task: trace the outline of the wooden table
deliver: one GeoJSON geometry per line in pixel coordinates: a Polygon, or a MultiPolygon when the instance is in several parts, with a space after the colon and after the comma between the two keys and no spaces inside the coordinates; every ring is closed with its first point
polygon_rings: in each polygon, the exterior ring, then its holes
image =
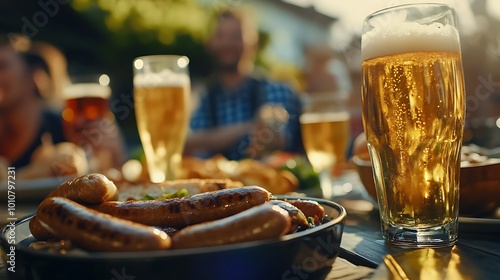
{"type": "MultiPolygon", "coordinates": [[[[462,277],[462,279],[500,279],[500,223],[479,231],[469,224],[462,224],[459,230],[459,241],[454,247],[434,250],[413,250],[397,248],[385,244],[382,237],[379,214],[375,205],[371,210],[368,203],[374,203],[363,189],[354,187],[358,191],[337,200],[348,210],[348,216],[341,245],[342,250],[340,256],[355,264],[376,268],[385,272],[376,274],[375,279],[386,279],[389,274],[387,265],[379,266],[385,262],[390,266],[395,264],[391,260],[395,259],[401,268],[408,268],[406,272],[409,279],[424,279],[422,270],[428,269],[432,262],[431,253],[438,266],[434,272],[441,273],[439,279],[449,277],[448,279],[461,279],[455,277],[462,277]],[[390,258],[384,258],[390,253],[390,258]],[[419,257],[422,262],[418,263],[419,257]]],[[[354,185],[359,184],[359,180],[350,175],[346,180],[354,185]]]]}

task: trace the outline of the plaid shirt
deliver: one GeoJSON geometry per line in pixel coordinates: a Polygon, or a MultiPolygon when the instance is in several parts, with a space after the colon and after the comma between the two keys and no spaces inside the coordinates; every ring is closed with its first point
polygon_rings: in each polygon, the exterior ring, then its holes
{"type": "MultiPolygon", "coordinates": [[[[217,127],[222,127],[250,121],[254,118],[255,108],[252,108],[252,94],[253,94],[251,80],[247,79],[240,87],[233,91],[223,89],[215,95],[215,101],[217,110],[216,117],[216,125],[214,123],[208,90],[200,98],[199,106],[192,116],[190,126],[193,131],[205,130],[217,127]]],[[[263,85],[263,89],[260,95],[259,105],[270,104],[276,104],[281,106],[289,113],[289,120],[285,128],[286,150],[291,151],[296,151],[300,150],[300,127],[299,118],[301,110],[300,101],[298,97],[291,89],[284,85],[277,83],[266,81],[262,81],[263,85]]],[[[236,159],[244,157],[241,151],[235,151],[235,147],[241,147],[241,141],[249,141],[249,134],[238,143],[228,149],[233,151],[225,156],[236,159]]]]}

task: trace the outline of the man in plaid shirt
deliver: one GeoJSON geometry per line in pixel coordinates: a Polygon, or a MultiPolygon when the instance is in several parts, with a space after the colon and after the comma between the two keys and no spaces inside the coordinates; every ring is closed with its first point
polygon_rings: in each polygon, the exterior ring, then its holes
{"type": "Polygon", "coordinates": [[[217,72],[209,83],[205,92],[200,98],[199,105],[192,117],[190,125],[191,131],[186,144],[186,153],[201,156],[212,156],[220,152],[230,159],[239,159],[245,157],[257,157],[271,150],[276,149],[295,152],[301,150],[301,142],[299,117],[301,111],[299,98],[291,89],[283,85],[247,75],[251,70],[251,60],[248,55],[249,46],[256,44],[256,33],[249,29],[241,14],[233,10],[222,12],[218,19],[213,36],[207,44],[217,66],[217,72]]]}

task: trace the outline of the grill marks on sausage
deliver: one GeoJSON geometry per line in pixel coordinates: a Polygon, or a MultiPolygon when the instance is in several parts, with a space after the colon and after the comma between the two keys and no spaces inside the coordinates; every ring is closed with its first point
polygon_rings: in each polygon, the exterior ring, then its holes
{"type": "Polygon", "coordinates": [[[242,193],[238,194],[238,197],[240,201],[242,201],[246,199],[245,194],[240,194],[242,193]]]}
{"type": "Polygon", "coordinates": [[[172,242],[173,248],[186,248],[205,247],[249,241],[260,240],[270,238],[274,238],[285,234],[290,231],[291,225],[291,219],[288,213],[279,207],[268,203],[251,208],[229,217],[196,225],[189,226],[181,230],[172,237],[172,242]]]}
{"type": "Polygon", "coordinates": [[[179,202],[180,201],[174,201],[169,205],[169,209],[170,213],[177,214],[181,212],[181,206],[179,202]]]}
{"type": "MultiPolygon", "coordinates": [[[[63,222],[68,218],[68,213],[60,206],[57,207],[56,206],[54,210],[56,216],[60,218],[63,222]]],[[[49,215],[53,216],[55,214],[50,212],[53,212],[49,210],[48,210],[45,211],[48,212],[49,215]]]]}
{"type": "Polygon", "coordinates": [[[78,230],[82,230],[86,229],[86,225],[84,221],[79,221],[76,226],[78,230]]]}
{"type": "Polygon", "coordinates": [[[94,207],[94,209],[114,216],[128,220],[153,226],[169,226],[179,228],[192,224],[219,219],[233,215],[250,208],[267,202],[270,198],[269,192],[262,188],[253,186],[235,189],[225,189],[217,191],[199,194],[184,198],[150,201],[130,201],[118,202],[116,201],[104,202],[94,207]]]}
{"type": "Polygon", "coordinates": [[[170,238],[166,234],[159,231],[154,228],[116,218],[93,210],[62,197],[53,197],[45,199],[41,204],[37,216],[47,230],[57,238],[70,240],[84,249],[91,251],[133,251],[156,250],[162,250],[170,248],[171,244],[170,238]]]}

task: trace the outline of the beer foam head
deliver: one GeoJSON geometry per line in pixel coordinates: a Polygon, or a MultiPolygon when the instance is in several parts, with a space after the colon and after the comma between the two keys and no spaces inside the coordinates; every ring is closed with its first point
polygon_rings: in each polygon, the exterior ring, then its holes
{"type": "Polygon", "coordinates": [[[167,86],[184,87],[189,85],[190,83],[188,75],[183,73],[176,73],[166,69],[157,73],[137,73],[134,77],[134,87],[152,87],[167,86]]]}
{"type": "Polygon", "coordinates": [[[362,37],[362,59],[365,60],[377,57],[401,53],[423,51],[455,51],[460,52],[460,47],[458,31],[456,28],[450,25],[444,25],[440,23],[434,23],[427,25],[411,22],[404,22],[395,24],[391,26],[376,27],[370,31],[366,32],[362,37]]]}
{"type": "Polygon", "coordinates": [[[70,84],[64,88],[62,94],[64,99],[72,99],[90,97],[97,97],[107,99],[111,96],[111,88],[108,86],[103,86],[97,83],[78,83],[74,84],[70,84]]]}
{"type": "Polygon", "coordinates": [[[339,112],[335,112],[313,113],[305,113],[300,116],[300,122],[303,124],[315,123],[330,122],[336,122],[349,121],[350,117],[349,112],[345,111],[341,111],[339,112]]]}

